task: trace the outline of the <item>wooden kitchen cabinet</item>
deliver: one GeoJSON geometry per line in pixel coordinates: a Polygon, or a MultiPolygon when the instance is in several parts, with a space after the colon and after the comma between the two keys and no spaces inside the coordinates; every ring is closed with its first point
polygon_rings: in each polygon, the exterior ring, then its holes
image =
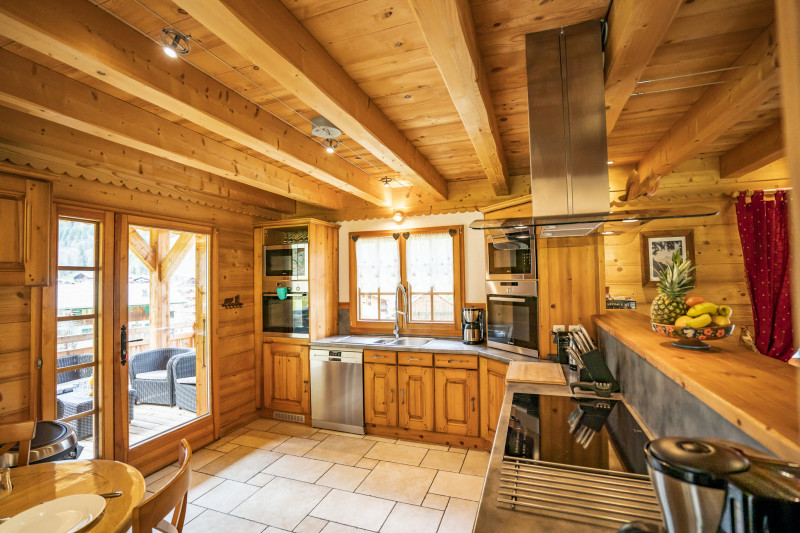
{"type": "Polygon", "coordinates": [[[491,443],[494,439],[498,425],[506,387],[505,379],[508,369],[508,364],[481,357],[479,370],[480,390],[480,436],[491,443]]]}
{"type": "Polygon", "coordinates": [[[435,368],[435,419],[437,432],[471,436],[479,436],[479,387],[478,371],[458,368],[435,368]]]}
{"type": "Polygon", "coordinates": [[[276,342],[264,343],[263,350],[265,357],[265,406],[275,411],[281,411],[302,414],[310,414],[310,375],[309,346],[276,342]]]}
{"type": "Polygon", "coordinates": [[[374,363],[364,362],[364,383],[365,423],[393,427],[398,426],[398,367],[394,364],[374,363]]]}
{"type": "Polygon", "coordinates": [[[425,366],[413,366],[401,364],[398,368],[399,403],[398,412],[399,426],[406,429],[428,431],[434,431],[434,368],[425,366]]]}
{"type": "Polygon", "coordinates": [[[52,188],[50,182],[9,177],[5,179],[0,187],[0,225],[3,229],[4,237],[0,242],[0,285],[15,286],[50,286],[50,244],[52,200],[52,188]]]}

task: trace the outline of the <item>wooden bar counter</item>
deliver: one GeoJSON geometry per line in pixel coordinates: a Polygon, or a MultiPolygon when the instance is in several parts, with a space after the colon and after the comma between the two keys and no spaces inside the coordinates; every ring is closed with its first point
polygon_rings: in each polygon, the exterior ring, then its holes
{"type": "MultiPolygon", "coordinates": [[[[780,458],[800,461],[800,369],[766,356],[762,356],[730,342],[710,341],[711,347],[708,351],[692,351],[672,346],[672,340],[655,334],[651,329],[648,317],[634,311],[616,310],[593,317],[600,337],[604,336],[603,331],[621,343],[714,411],[780,458]]],[[[677,414],[687,418],[694,416],[691,411],[677,414]]],[[[626,399],[626,382],[621,380],[626,399]]]]}

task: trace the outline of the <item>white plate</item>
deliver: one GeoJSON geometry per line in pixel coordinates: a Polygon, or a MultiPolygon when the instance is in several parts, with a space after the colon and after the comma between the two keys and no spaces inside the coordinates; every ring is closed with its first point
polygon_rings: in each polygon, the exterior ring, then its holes
{"type": "Polygon", "coordinates": [[[85,527],[95,520],[104,510],[106,503],[104,498],[95,494],[81,494],[63,497],[43,503],[18,514],[0,526],[0,532],[5,533],[74,533],[85,527]]]}

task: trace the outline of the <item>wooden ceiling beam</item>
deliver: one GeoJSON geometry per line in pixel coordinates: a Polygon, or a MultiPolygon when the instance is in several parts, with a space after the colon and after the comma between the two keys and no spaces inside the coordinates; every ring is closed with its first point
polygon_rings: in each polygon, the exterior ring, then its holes
{"type": "Polygon", "coordinates": [[[334,209],[341,204],[340,194],[322,187],[316,182],[294,174],[141,109],[4,50],[0,50],[0,104],[74,129],[236,181],[304,202],[334,209]]]}
{"type": "Polygon", "coordinates": [[[606,132],[611,133],[630,96],[636,89],[641,76],[657,47],[661,43],[683,0],[661,0],[657,2],[643,2],[639,0],[613,0],[608,18],[608,40],[606,48],[605,90],[606,108],[606,132]]]}
{"type": "Polygon", "coordinates": [[[379,181],[338,156],[328,155],[318,143],[186,62],[169,58],[148,38],[85,0],[43,0],[24,6],[19,2],[0,0],[0,26],[3,34],[39,52],[55,58],[81,71],[243,145],[333,186],[377,205],[389,205],[386,191],[379,181]]]}
{"type": "Polygon", "coordinates": [[[780,85],[775,27],[774,22],[756,39],[732,66],[737,68],[725,72],[720,78],[721,83],[711,86],[704,94],[668,131],[638,163],[637,170],[641,181],[648,181],[650,190],[659,178],[669,173],[678,165],[698,153],[780,91],[780,85]]]}
{"type": "Polygon", "coordinates": [[[468,0],[409,0],[434,60],[443,78],[451,98],[477,154],[485,173],[497,195],[507,195],[509,190],[507,166],[500,137],[488,82],[478,49],[475,28],[468,0]]]}
{"type": "Polygon", "coordinates": [[[780,119],[768,127],[754,135],[746,141],[731,149],[720,157],[720,179],[731,179],[738,178],[765,166],[785,156],[783,134],[780,119]]]}
{"type": "Polygon", "coordinates": [[[155,257],[155,252],[150,244],[148,244],[140,234],[133,227],[129,227],[128,242],[130,251],[147,267],[150,272],[155,272],[157,268],[155,257]]]}
{"type": "Polygon", "coordinates": [[[279,0],[176,0],[177,4],[241,55],[263,69],[279,83],[305,103],[342,129],[347,135],[407,180],[441,200],[447,198],[447,183],[430,163],[348,75],[325,49],[279,0]]]}

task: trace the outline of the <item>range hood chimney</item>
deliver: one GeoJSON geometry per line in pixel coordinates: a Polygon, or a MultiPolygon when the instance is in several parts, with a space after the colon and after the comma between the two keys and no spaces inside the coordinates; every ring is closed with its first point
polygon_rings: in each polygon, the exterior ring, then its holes
{"type": "MultiPolygon", "coordinates": [[[[582,24],[526,35],[526,43],[531,171],[532,216],[537,219],[572,217],[576,215],[591,215],[608,214],[610,205],[607,155],[602,37],[602,21],[591,21],[582,24]]],[[[562,237],[587,235],[600,226],[599,222],[592,224],[547,225],[541,227],[539,237],[562,237]]]]}

